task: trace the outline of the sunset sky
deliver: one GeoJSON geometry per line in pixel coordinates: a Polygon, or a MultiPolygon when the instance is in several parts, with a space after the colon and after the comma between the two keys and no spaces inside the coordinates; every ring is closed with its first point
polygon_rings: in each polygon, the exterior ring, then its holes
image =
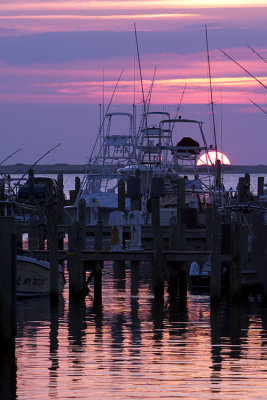
{"type": "Polygon", "coordinates": [[[229,158],[232,164],[267,164],[267,115],[254,105],[251,100],[267,112],[267,0],[216,0],[166,0],[68,1],[0,0],[0,115],[2,146],[0,160],[22,146],[22,150],[6,163],[33,163],[50,148],[61,142],[61,146],[41,163],[55,163],[60,162],[86,164],[99,124],[99,103],[108,104],[122,67],[123,73],[111,106],[111,111],[130,111],[133,102],[140,104],[142,100],[136,54],[134,23],[136,24],[145,94],[149,91],[155,68],[156,72],[151,101],[153,110],[168,110],[173,116],[186,84],[181,109],[182,116],[205,121],[204,128],[209,144],[212,136],[212,126],[205,31],[205,23],[208,30],[213,97],[215,107],[217,139],[219,147],[229,158]],[[220,49],[227,53],[259,80],[262,84],[258,82],[223,54],[220,49]]]}

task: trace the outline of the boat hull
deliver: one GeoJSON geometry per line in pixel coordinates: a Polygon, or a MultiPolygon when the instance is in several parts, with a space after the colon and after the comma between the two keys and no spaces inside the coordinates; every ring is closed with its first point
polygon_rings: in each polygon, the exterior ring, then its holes
{"type": "MultiPolygon", "coordinates": [[[[50,294],[50,264],[45,261],[26,256],[17,256],[17,297],[19,298],[26,297],[45,296],[50,294]]],[[[58,284],[58,294],[62,294],[65,282],[62,268],[59,265],[58,284]]]]}

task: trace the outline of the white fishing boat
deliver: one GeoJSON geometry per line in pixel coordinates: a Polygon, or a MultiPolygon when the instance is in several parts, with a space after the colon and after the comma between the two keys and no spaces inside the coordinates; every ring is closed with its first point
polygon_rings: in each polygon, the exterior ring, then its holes
{"type": "Polygon", "coordinates": [[[201,213],[212,203],[212,186],[215,180],[214,173],[214,167],[208,167],[208,151],[210,147],[207,144],[202,127],[203,122],[195,120],[179,118],[171,119],[169,113],[165,112],[147,112],[143,118],[143,125],[139,131],[137,148],[138,160],[140,167],[142,179],[142,187],[146,186],[147,190],[141,189],[146,196],[146,201],[148,201],[150,196],[151,181],[153,177],[162,177],[164,182],[161,198],[161,225],[168,225],[171,217],[176,215],[177,201],[177,190],[176,186],[177,178],[183,178],[185,183],[185,204],[187,208],[194,209],[201,213]],[[207,172],[200,175],[197,163],[202,154],[206,154],[207,160],[207,172]]]}
{"type": "MultiPolygon", "coordinates": [[[[50,293],[50,263],[46,261],[35,258],[28,255],[17,255],[16,270],[17,292],[17,298],[26,297],[31,297],[49,295],[50,293]]],[[[58,269],[58,294],[62,294],[65,282],[65,280],[62,265],[59,264],[58,269]]]]}
{"type": "MultiPolygon", "coordinates": [[[[150,199],[152,178],[160,177],[164,180],[163,196],[161,193],[161,223],[168,225],[170,219],[176,212],[177,191],[176,186],[177,178],[185,178],[186,207],[196,209],[201,212],[211,204],[215,186],[215,168],[208,165],[208,150],[214,147],[207,145],[202,126],[203,122],[195,120],[179,118],[171,119],[168,112],[159,111],[154,112],[145,112],[142,117],[138,133],[135,135],[135,111],[133,114],[120,112],[106,114],[104,121],[100,128],[78,195],[74,204],[65,207],[65,222],[70,223],[78,219],[78,204],[80,199],[84,199],[86,203],[86,224],[95,226],[100,218],[104,224],[108,224],[110,212],[118,209],[118,182],[122,179],[127,183],[129,177],[138,176],[140,181],[141,210],[147,214],[145,220],[149,222],[148,214],[146,207],[150,199]],[[200,176],[197,164],[199,158],[206,153],[207,161],[206,173],[200,176]]],[[[130,199],[126,198],[125,206],[126,212],[131,209],[130,199]]],[[[129,187],[126,191],[129,195],[129,187]]]]}

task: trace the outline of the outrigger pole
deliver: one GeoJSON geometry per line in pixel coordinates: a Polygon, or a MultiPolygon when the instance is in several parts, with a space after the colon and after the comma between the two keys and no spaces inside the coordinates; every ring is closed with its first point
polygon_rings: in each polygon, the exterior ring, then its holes
{"type": "Polygon", "coordinates": [[[148,110],[146,111],[149,111],[149,105],[150,107],[152,93],[155,79],[157,68],[156,66],[154,69],[154,71],[153,78],[151,84],[147,97],[146,103],[148,104],[148,110]]]}
{"type": "Polygon", "coordinates": [[[267,60],[260,55],[256,50],[251,47],[252,46],[247,45],[256,55],[266,63],[267,63],[267,60]]]}
{"type": "Polygon", "coordinates": [[[15,154],[23,149],[21,148],[19,148],[19,149],[12,153],[0,162],[0,166],[1,165],[15,154]]]}
{"type": "Polygon", "coordinates": [[[250,99],[248,100],[255,105],[257,107],[263,112],[266,114],[267,114],[267,112],[257,104],[253,101],[250,99]]]}
{"type": "MultiPolygon", "coordinates": [[[[12,153],[0,162],[0,166],[1,165],[15,154],[23,149],[19,148],[19,149],[12,153]]],[[[2,174],[1,172],[1,176],[5,179],[7,179],[7,174],[2,174]]],[[[9,186],[11,189],[12,190],[10,183],[9,186]]]]}
{"type": "Polygon", "coordinates": [[[231,60],[237,65],[244,71],[260,84],[262,86],[266,89],[267,89],[267,86],[265,85],[257,78],[242,66],[230,56],[225,52],[221,49],[219,49],[223,54],[231,60]]]}
{"type": "Polygon", "coordinates": [[[60,143],[58,144],[49,150],[43,155],[33,164],[31,165],[18,181],[14,186],[13,190],[18,186],[21,181],[26,175],[30,170],[32,168],[41,160],[47,155],[54,150],[59,147],[62,143],[60,143]]]}
{"type": "MultiPolygon", "coordinates": [[[[178,118],[178,114],[180,110],[183,98],[186,88],[187,84],[185,84],[181,95],[179,104],[176,111],[175,118],[176,119],[178,118]]],[[[174,129],[175,123],[175,121],[172,126],[171,132],[172,134],[174,129]]]]}

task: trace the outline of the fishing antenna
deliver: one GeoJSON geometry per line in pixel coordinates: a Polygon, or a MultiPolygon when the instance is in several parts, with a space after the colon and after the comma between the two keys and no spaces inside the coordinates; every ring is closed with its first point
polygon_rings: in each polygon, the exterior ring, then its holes
{"type": "MultiPolygon", "coordinates": [[[[91,155],[89,159],[89,162],[91,162],[96,145],[97,141],[98,141],[99,137],[101,134],[103,127],[106,116],[108,114],[109,110],[110,107],[114,96],[119,83],[123,72],[123,67],[120,73],[119,77],[113,90],[112,96],[111,97],[107,108],[100,127],[99,132],[96,139],[95,143],[92,150],[91,155]]],[[[103,144],[104,143],[102,143],[101,148],[103,144]]]]}
{"type": "MultiPolygon", "coordinates": [[[[89,163],[91,163],[93,158],[93,156],[95,149],[97,143],[101,134],[103,128],[104,122],[105,119],[107,115],[117,88],[120,81],[121,77],[123,73],[123,67],[122,69],[119,76],[119,77],[113,90],[112,96],[111,97],[105,114],[103,117],[102,123],[99,130],[97,137],[95,142],[89,159],[85,170],[84,177],[77,196],[76,201],[76,203],[78,198],[79,198],[84,187],[86,182],[89,169],[89,163]]],[[[102,150],[102,148],[104,144],[104,140],[99,150],[98,155],[102,150]]]]}
{"type": "Polygon", "coordinates": [[[146,122],[146,126],[147,124],[147,117],[146,115],[149,111],[151,100],[152,93],[155,79],[157,68],[156,66],[154,69],[154,72],[150,88],[145,101],[145,105],[146,103],[148,106],[146,110],[146,113],[143,113],[142,116],[141,120],[139,124],[138,132],[137,137],[139,137],[141,133],[142,128],[146,122]]]}
{"type": "MultiPolygon", "coordinates": [[[[176,111],[175,118],[176,120],[178,117],[178,113],[179,113],[183,98],[186,88],[187,84],[186,83],[184,87],[181,95],[179,104],[176,111]]],[[[172,134],[174,129],[175,123],[173,123],[171,130],[171,134],[172,134]]]]}
{"type": "MultiPolygon", "coordinates": [[[[22,150],[20,147],[19,149],[12,153],[0,162],[0,166],[6,161],[13,156],[13,155],[22,150]]],[[[1,172],[1,176],[5,179],[7,179],[7,174],[2,174],[1,172]]],[[[13,189],[9,183],[9,187],[13,192],[14,195],[15,193],[13,189]]]]}
{"type": "Polygon", "coordinates": [[[147,97],[146,101],[146,105],[147,103],[148,105],[147,113],[149,110],[150,105],[151,101],[151,98],[154,84],[157,68],[158,67],[155,67],[152,81],[147,97]]]}
{"type": "Polygon", "coordinates": [[[257,104],[253,101],[250,99],[248,100],[252,103],[263,112],[266,114],[267,114],[267,112],[257,104]]]}
{"type": "Polygon", "coordinates": [[[208,66],[209,78],[210,94],[212,111],[212,115],[213,127],[214,140],[216,155],[216,160],[217,158],[217,143],[216,136],[215,121],[214,106],[213,97],[212,86],[211,77],[210,62],[209,51],[208,40],[207,27],[205,23],[206,44],[207,54],[208,66]]]}
{"type": "Polygon", "coordinates": [[[230,56],[225,52],[221,49],[219,49],[223,54],[231,60],[237,65],[250,76],[255,80],[262,86],[266,89],[267,89],[267,86],[265,85],[257,78],[242,66],[230,56]]]}
{"type": "Polygon", "coordinates": [[[134,22],[134,26],[135,36],[136,44],[138,59],[139,69],[141,85],[142,92],[143,104],[144,110],[144,114],[146,114],[146,106],[144,92],[143,83],[142,74],[141,65],[139,49],[138,42],[136,27],[135,23],[134,22]]]}
{"type": "Polygon", "coordinates": [[[14,186],[13,190],[14,189],[18,186],[21,181],[29,171],[32,168],[41,160],[47,155],[54,150],[59,147],[62,143],[60,143],[58,144],[49,150],[43,155],[33,164],[31,165],[18,181],[14,186]]]}
{"type": "Polygon", "coordinates": [[[252,46],[247,45],[256,55],[266,63],[267,63],[267,60],[262,57],[256,50],[251,47],[252,46]]]}
{"type": "Polygon", "coordinates": [[[19,148],[19,149],[12,153],[0,162],[0,166],[6,161],[13,156],[13,155],[22,150],[22,148],[19,148]]]}

